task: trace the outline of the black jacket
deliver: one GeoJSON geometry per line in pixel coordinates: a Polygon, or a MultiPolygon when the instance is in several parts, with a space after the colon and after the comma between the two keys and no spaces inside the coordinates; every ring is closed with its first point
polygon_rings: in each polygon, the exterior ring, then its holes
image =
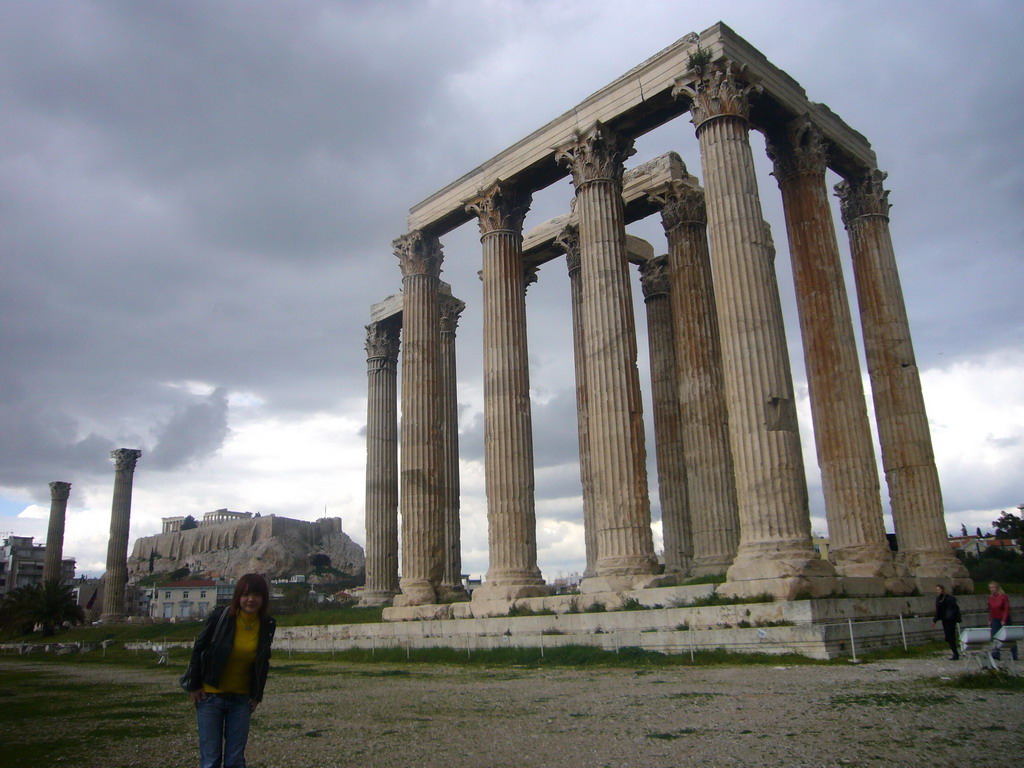
{"type": "MultiPolygon", "coordinates": [[[[226,608],[215,610],[209,616],[203,629],[194,644],[190,664],[189,690],[198,690],[205,684],[217,687],[233,647],[236,623],[230,615],[225,618],[219,636],[214,637],[220,615],[226,608]]],[[[255,661],[250,676],[250,697],[257,702],[262,701],[271,655],[271,646],[276,628],[276,622],[273,617],[267,616],[261,620],[255,661]]]]}
{"type": "Polygon", "coordinates": [[[936,597],[935,608],[935,613],[933,622],[938,621],[953,623],[959,623],[961,620],[961,613],[957,602],[954,596],[948,592],[936,597]]]}

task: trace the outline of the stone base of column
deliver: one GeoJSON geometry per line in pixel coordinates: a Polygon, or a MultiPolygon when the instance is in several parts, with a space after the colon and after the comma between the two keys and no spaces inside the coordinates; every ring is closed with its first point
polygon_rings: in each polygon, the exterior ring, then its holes
{"type": "Polygon", "coordinates": [[[913,594],[916,587],[913,579],[906,577],[840,577],[841,590],[843,595],[847,597],[878,597],[913,594]]]}
{"type": "Polygon", "coordinates": [[[113,624],[126,623],[126,616],[119,614],[102,614],[99,620],[102,624],[113,624]]]}
{"type": "Polygon", "coordinates": [[[946,590],[958,594],[974,594],[974,582],[969,578],[956,578],[916,577],[912,579],[917,591],[922,595],[934,596],[935,592],[935,587],[941,585],[946,590]]]}
{"type": "Polygon", "coordinates": [[[475,604],[485,601],[502,601],[509,602],[521,598],[549,596],[553,593],[553,587],[542,582],[538,584],[496,584],[487,582],[473,590],[471,602],[475,604]]]}
{"type": "Polygon", "coordinates": [[[392,603],[393,607],[401,607],[433,604],[437,602],[437,595],[433,584],[428,581],[405,581],[400,582],[401,593],[394,596],[392,603]]]}
{"type": "Polygon", "coordinates": [[[887,546],[879,545],[860,545],[829,550],[829,558],[839,576],[855,578],[874,578],[889,579],[909,575],[904,568],[897,567],[893,560],[892,552],[887,546]]]}
{"type": "Polygon", "coordinates": [[[931,578],[951,580],[969,580],[969,574],[961,562],[949,550],[917,550],[900,552],[897,556],[899,562],[903,564],[914,578],[931,578]]]}
{"type": "Polygon", "coordinates": [[[790,600],[799,597],[822,597],[841,593],[842,585],[831,563],[821,558],[814,552],[809,543],[795,541],[789,546],[772,541],[763,549],[741,546],[734,562],[726,574],[727,581],[717,591],[723,595],[738,597],[750,597],[769,593],[777,599],[790,600]]]}
{"type": "Polygon", "coordinates": [[[370,607],[391,606],[396,593],[388,591],[374,591],[372,592],[363,592],[360,598],[358,605],[362,607],[370,607]]]}
{"type": "Polygon", "coordinates": [[[724,582],[724,576],[734,560],[731,556],[716,556],[715,557],[695,558],[692,562],[690,570],[690,576],[693,577],[715,575],[721,574],[724,582]]]}
{"type": "Polygon", "coordinates": [[[585,579],[580,582],[580,594],[591,594],[603,592],[623,592],[633,590],[677,585],[680,579],[678,574],[635,574],[631,575],[613,576],[601,575],[585,579]]]}

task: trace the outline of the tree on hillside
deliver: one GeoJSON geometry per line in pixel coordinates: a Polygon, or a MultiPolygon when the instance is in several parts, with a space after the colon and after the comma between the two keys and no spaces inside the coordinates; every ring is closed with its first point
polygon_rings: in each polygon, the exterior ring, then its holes
{"type": "Polygon", "coordinates": [[[0,605],[0,629],[13,630],[23,634],[33,631],[36,626],[40,627],[43,635],[48,636],[54,634],[55,630],[66,622],[73,624],[83,623],[85,619],[83,609],[76,603],[72,587],[54,579],[41,584],[27,585],[11,591],[0,605]]]}
{"type": "Polygon", "coordinates": [[[1018,516],[1010,512],[1003,511],[998,519],[992,522],[996,537],[1003,538],[1020,539],[1024,538],[1024,517],[1018,516]]]}
{"type": "Polygon", "coordinates": [[[180,530],[189,530],[194,529],[198,527],[198,523],[192,515],[187,515],[182,522],[180,530]]]}

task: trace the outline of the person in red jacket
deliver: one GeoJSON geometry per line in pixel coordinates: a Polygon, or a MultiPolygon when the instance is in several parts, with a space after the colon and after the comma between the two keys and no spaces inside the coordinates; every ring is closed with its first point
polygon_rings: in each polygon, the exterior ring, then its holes
{"type": "MultiPolygon", "coordinates": [[[[994,639],[997,632],[1004,626],[1011,623],[1010,608],[1008,597],[1001,587],[998,582],[993,581],[988,584],[990,593],[988,600],[991,636],[994,639]]],[[[1017,661],[1018,653],[1016,642],[1011,647],[1011,654],[1013,659],[1017,661]]],[[[992,657],[997,660],[1001,659],[998,645],[992,652],[992,657]]]]}

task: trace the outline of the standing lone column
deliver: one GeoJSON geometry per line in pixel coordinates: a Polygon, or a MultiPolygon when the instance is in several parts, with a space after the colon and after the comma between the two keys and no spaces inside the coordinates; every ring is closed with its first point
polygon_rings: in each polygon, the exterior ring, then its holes
{"type": "Polygon", "coordinates": [[[402,528],[401,593],[392,602],[397,607],[434,603],[443,576],[443,518],[444,452],[441,415],[440,358],[440,305],[439,296],[442,249],[437,237],[421,231],[414,231],[396,239],[393,244],[403,273],[403,323],[404,343],[402,387],[401,467],[400,471],[402,528]]]}
{"type": "Polygon", "coordinates": [[[104,585],[103,606],[101,616],[102,621],[116,620],[125,617],[125,593],[127,582],[127,557],[133,478],[136,463],[141,456],[141,450],[121,448],[112,452],[111,456],[115,461],[115,476],[104,585]]]}
{"type": "Polygon", "coordinates": [[[455,340],[458,321],[466,303],[449,295],[441,295],[441,394],[445,476],[443,513],[444,539],[444,568],[442,580],[442,591],[447,594],[460,594],[465,592],[461,576],[460,491],[456,349],[455,340]]]}
{"type": "Polygon", "coordinates": [[[677,83],[676,93],[686,93],[692,100],[691,111],[700,146],[723,359],[723,372],[729,412],[730,441],[734,454],[741,537],[736,558],[727,573],[726,594],[747,595],[769,592],[784,599],[808,592],[813,595],[830,594],[836,587],[832,565],[817,556],[810,541],[810,520],[795,402],[774,265],[774,248],[762,214],[748,134],[749,94],[753,87],[739,83],[728,61],[723,68],[694,67],[695,89],[677,83]]]}
{"type": "Polygon", "coordinates": [[[398,574],[398,448],[397,367],[400,339],[400,327],[398,319],[394,317],[367,325],[366,347],[368,371],[367,459],[366,480],[366,536],[365,589],[360,602],[365,605],[389,604],[399,589],[398,574]]]}
{"type": "Polygon", "coordinates": [[[626,253],[622,185],[625,159],[633,153],[632,141],[617,134],[599,122],[556,152],[556,158],[570,167],[575,185],[579,228],[588,405],[595,511],[598,527],[597,577],[583,583],[584,590],[617,590],[651,583],[657,566],[653,550],[646,471],[646,460],[631,287],[626,253]]]}
{"type": "MultiPolygon", "coordinates": [[[[878,476],[850,311],[825,181],[827,148],[816,126],[801,118],[769,138],[767,148],[783,198],[818,460],[821,473],[830,540],[829,557],[839,575],[861,579],[844,585],[847,592],[881,594],[894,586],[895,569],[885,533],[879,491],[878,476]]],[[[900,591],[913,590],[908,580],[900,591]]]]}
{"type": "Polygon", "coordinates": [[[641,284],[646,306],[651,374],[652,406],[655,434],[656,460],[664,546],[665,574],[689,575],[692,555],[691,528],[687,497],[687,470],[683,440],[682,414],[679,399],[679,383],[671,305],[668,256],[661,256],[640,263],[641,284]]]}
{"type": "Polygon", "coordinates": [[[547,592],[537,564],[534,469],[525,300],[526,280],[522,258],[522,226],[532,198],[499,180],[466,205],[468,211],[478,216],[483,254],[484,364],[485,479],[488,513],[489,566],[484,585],[474,591],[474,599],[513,599],[547,592]]]}
{"type": "Polygon", "coordinates": [[[860,178],[841,181],[835,188],[840,200],[842,217],[849,237],[867,361],[884,468],[899,547],[899,557],[916,579],[938,579],[966,589],[973,588],[965,568],[956,559],[948,547],[940,483],[935,463],[927,415],[889,228],[888,191],[882,186],[887,174],[876,169],[867,172],[860,178]]]}
{"type": "Polygon", "coordinates": [[[43,572],[42,578],[44,583],[54,580],[60,581],[67,502],[69,498],[71,482],[54,481],[49,484],[51,492],[51,505],[49,517],[43,572]]]}
{"type": "Polygon", "coordinates": [[[729,441],[728,415],[722,368],[722,356],[710,259],[707,243],[707,216],[703,191],[680,181],[674,181],[662,190],[652,191],[649,196],[659,206],[668,244],[670,290],[679,377],[679,401],[681,409],[693,554],[691,573],[695,576],[725,573],[735,557],[739,539],[739,528],[733,459],[729,441]]]}
{"type": "Polygon", "coordinates": [[[556,243],[565,250],[570,287],[572,322],[574,368],[575,374],[579,457],[582,492],[584,535],[586,563],[583,578],[590,578],[596,575],[597,544],[597,524],[594,517],[593,484],[593,473],[590,449],[588,403],[589,397],[586,377],[582,290],[580,279],[579,225],[569,224],[556,238],[556,243]]]}

